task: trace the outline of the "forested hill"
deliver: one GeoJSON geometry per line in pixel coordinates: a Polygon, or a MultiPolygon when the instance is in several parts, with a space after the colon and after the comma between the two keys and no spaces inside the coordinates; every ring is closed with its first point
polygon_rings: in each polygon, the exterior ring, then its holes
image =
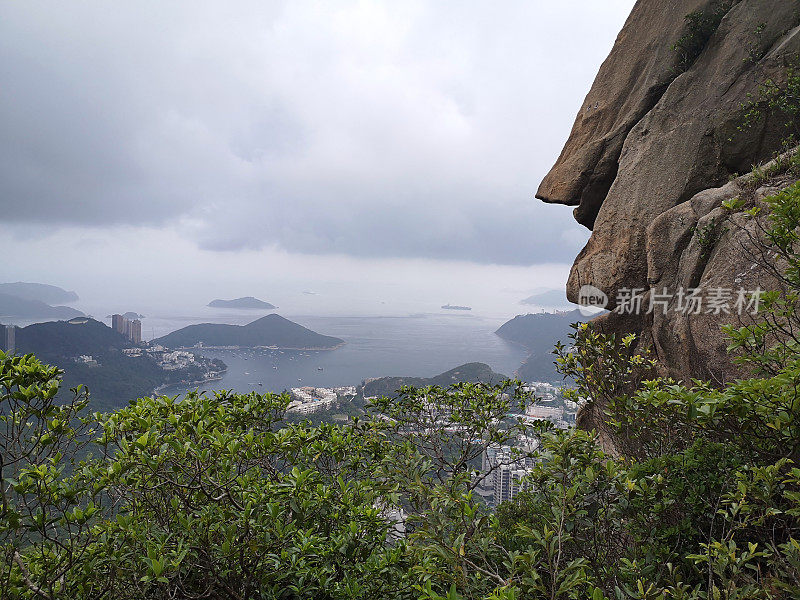
{"type": "Polygon", "coordinates": [[[81,384],[86,386],[91,393],[92,409],[103,410],[123,406],[130,400],[150,394],[156,386],[167,383],[167,375],[152,358],[146,355],[135,357],[125,356],[121,350],[134,346],[126,337],[102,323],[90,318],[78,318],[67,321],[37,323],[17,330],[16,339],[17,354],[31,353],[64,371],[60,397],[69,396],[69,389],[81,384]],[[90,356],[94,362],[88,363],[77,360],[81,355],[90,356]]]}
{"type": "Polygon", "coordinates": [[[317,350],[334,349],[345,342],[335,337],[322,335],[276,314],[270,314],[243,326],[237,325],[207,323],[188,326],[157,339],[156,343],[172,348],[183,347],[190,347],[200,344],[207,346],[228,346],[249,347],[268,346],[286,349],[317,350]]]}
{"type": "Polygon", "coordinates": [[[18,330],[16,336],[16,354],[32,354],[63,370],[63,380],[59,397],[67,398],[70,389],[82,384],[90,390],[93,410],[103,410],[117,408],[125,405],[131,400],[149,395],[159,386],[200,381],[209,376],[222,372],[227,367],[220,361],[196,357],[191,364],[177,368],[166,369],[160,363],[161,355],[144,352],[127,356],[122,350],[135,348],[134,344],[115,330],[93,319],[83,317],[65,321],[37,323],[18,330]]]}
{"type": "Polygon", "coordinates": [[[383,377],[366,382],[362,391],[364,397],[389,396],[394,395],[398,389],[404,386],[411,386],[419,388],[435,385],[445,387],[454,383],[465,382],[495,384],[508,379],[507,376],[494,372],[488,364],[475,362],[462,365],[438,375],[429,378],[415,377],[383,377]]]}
{"type": "Polygon", "coordinates": [[[520,315],[502,325],[495,333],[502,338],[525,346],[530,353],[527,359],[517,371],[517,375],[522,379],[528,381],[539,381],[554,382],[561,379],[554,366],[555,357],[551,354],[555,344],[560,341],[566,343],[573,323],[589,321],[591,317],[586,317],[578,310],[568,312],[546,313],[520,315]]]}
{"type": "Polygon", "coordinates": [[[551,350],[555,342],[565,337],[570,330],[570,324],[589,320],[577,310],[568,312],[528,314],[518,316],[502,325],[495,333],[504,339],[521,344],[531,350],[551,350]]]}
{"type": "Polygon", "coordinates": [[[78,317],[69,321],[61,321],[38,323],[19,329],[16,334],[16,346],[18,353],[33,353],[41,357],[72,357],[83,354],[88,355],[97,355],[132,347],[132,343],[123,335],[95,319],[78,317]]]}

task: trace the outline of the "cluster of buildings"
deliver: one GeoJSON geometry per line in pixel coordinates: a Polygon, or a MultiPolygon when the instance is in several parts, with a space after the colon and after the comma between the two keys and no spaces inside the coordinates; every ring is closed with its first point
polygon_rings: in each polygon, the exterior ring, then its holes
{"type": "Polygon", "coordinates": [[[341,399],[351,399],[356,396],[356,389],[354,386],[333,388],[318,388],[306,386],[305,387],[293,388],[290,390],[293,401],[289,405],[287,410],[293,412],[301,414],[307,414],[331,408],[341,399]]]}
{"type": "Polygon", "coordinates": [[[99,364],[96,359],[94,359],[92,355],[80,355],[73,360],[79,364],[84,364],[91,367],[95,367],[99,364]]]}
{"type": "Polygon", "coordinates": [[[491,506],[496,506],[503,502],[513,500],[519,493],[527,488],[526,478],[535,464],[536,459],[531,456],[538,446],[538,440],[528,440],[520,446],[504,446],[487,448],[482,457],[482,469],[484,477],[478,490],[491,506]]]}
{"type": "MultiPolygon", "coordinates": [[[[535,452],[539,446],[539,440],[535,438],[524,438],[515,446],[506,445],[498,447],[490,447],[484,453],[481,466],[484,477],[478,491],[492,507],[504,502],[511,501],[521,492],[531,487],[528,476],[536,463],[535,452]]],[[[532,392],[537,399],[536,403],[526,408],[523,418],[529,420],[547,420],[559,428],[566,428],[574,424],[577,405],[561,397],[559,388],[548,383],[535,382],[527,385],[526,391],[532,392]]]]}
{"type": "Polygon", "coordinates": [[[560,388],[551,384],[542,382],[533,382],[526,385],[525,390],[532,393],[538,401],[526,409],[524,418],[531,420],[550,420],[556,427],[564,429],[575,424],[577,405],[561,396],[560,388]]]}
{"type": "Polygon", "coordinates": [[[158,364],[163,369],[167,371],[174,371],[201,364],[197,356],[193,352],[182,350],[171,351],[163,346],[155,344],[144,348],[133,348],[123,349],[122,352],[129,357],[137,357],[145,355],[152,357],[158,364]]]}
{"type": "MultiPolygon", "coordinates": [[[[172,351],[163,346],[156,344],[149,345],[145,344],[141,347],[122,349],[123,354],[130,357],[138,357],[145,356],[153,359],[162,370],[174,373],[169,377],[172,384],[177,383],[180,378],[180,383],[194,383],[198,384],[208,381],[220,379],[227,368],[221,361],[209,359],[190,351],[180,350],[172,351]]],[[[156,393],[169,386],[166,384],[156,389],[156,393]]]]}
{"type": "Polygon", "coordinates": [[[549,406],[541,404],[535,404],[526,408],[523,418],[530,421],[543,420],[547,420],[551,422],[557,427],[561,429],[565,429],[571,425],[571,421],[574,421],[574,416],[567,412],[563,405],[557,405],[549,406]]]}
{"type": "Polygon", "coordinates": [[[197,363],[196,356],[192,352],[177,350],[176,351],[162,352],[159,358],[159,365],[165,370],[177,370],[186,368],[197,363]]]}
{"type": "Polygon", "coordinates": [[[0,350],[9,353],[13,353],[15,349],[16,326],[12,325],[4,325],[0,324],[0,350]]]}
{"type": "Polygon", "coordinates": [[[130,320],[119,314],[114,314],[112,317],[112,328],[129,339],[132,343],[139,344],[142,342],[142,322],[138,319],[130,320]]]}

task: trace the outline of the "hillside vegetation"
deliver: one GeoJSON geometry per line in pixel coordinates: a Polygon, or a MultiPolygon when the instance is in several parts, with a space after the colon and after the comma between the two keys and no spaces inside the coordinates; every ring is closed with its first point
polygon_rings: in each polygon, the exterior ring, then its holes
{"type": "MultiPolygon", "coordinates": [[[[200,381],[205,371],[197,365],[168,371],[162,368],[152,356],[145,354],[138,356],[126,356],[122,350],[135,347],[133,343],[120,333],[100,322],[90,318],[80,318],[70,321],[57,321],[33,324],[16,331],[16,347],[18,354],[34,354],[40,359],[61,369],[61,397],[67,394],[70,389],[80,385],[86,386],[91,392],[93,410],[112,408],[126,405],[130,400],[151,394],[159,386],[187,381],[200,381]],[[82,355],[91,356],[94,362],[86,363],[75,360],[82,355]]],[[[219,363],[216,367],[222,369],[225,364],[219,363]]]]}
{"type": "Polygon", "coordinates": [[[552,350],[557,342],[566,343],[571,330],[570,325],[574,323],[588,321],[590,317],[582,315],[579,309],[567,312],[543,313],[520,315],[502,325],[495,333],[503,339],[522,345],[529,351],[529,355],[517,371],[517,376],[526,381],[536,381],[555,382],[562,379],[556,368],[552,350]]]}
{"type": "Polygon", "coordinates": [[[421,377],[383,377],[366,381],[361,391],[365,397],[386,396],[394,396],[401,388],[410,386],[421,388],[432,386],[446,387],[455,383],[469,382],[474,383],[497,384],[508,379],[505,375],[495,373],[490,366],[483,363],[467,363],[435,376],[427,378],[421,377]]]}

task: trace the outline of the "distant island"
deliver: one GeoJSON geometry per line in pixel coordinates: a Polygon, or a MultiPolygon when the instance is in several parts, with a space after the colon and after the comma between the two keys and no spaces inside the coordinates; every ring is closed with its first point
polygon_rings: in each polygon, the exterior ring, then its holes
{"type": "Polygon", "coordinates": [[[429,378],[415,377],[384,377],[366,380],[360,391],[365,398],[372,398],[382,396],[393,396],[402,386],[412,386],[418,388],[430,386],[439,386],[446,387],[452,384],[463,382],[496,384],[509,379],[506,375],[499,374],[493,371],[489,365],[477,362],[462,365],[438,375],[429,378]]]}
{"type": "Polygon", "coordinates": [[[460,306],[447,304],[440,307],[443,309],[448,310],[467,311],[471,311],[472,309],[471,307],[465,306],[460,306]]]}
{"type": "Polygon", "coordinates": [[[520,301],[520,304],[529,305],[558,308],[573,307],[576,306],[567,300],[565,290],[559,290],[553,289],[532,295],[520,301]]]}
{"type": "Polygon", "coordinates": [[[0,294],[7,294],[18,298],[40,302],[47,304],[51,304],[71,303],[80,299],[74,291],[68,291],[56,286],[47,284],[26,282],[14,282],[12,283],[0,283],[0,294]]]}
{"type": "Polygon", "coordinates": [[[187,326],[155,340],[154,343],[170,348],[186,348],[200,345],[214,347],[267,347],[297,350],[331,350],[343,345],[344,341],[338,338],[319,334],[276,314],[270,314],[243,326],[237,325],[207,323],[187,326]]]}
{"type": "Polygon", "coordinates": [[[256,309],[269,310],[277,308],[273,305],[251,296],[247,297],[243,297],[231,300],[216,299],[211,301],[208,305],[208,307],[234,309],[256,309]]]}
{"type": "Polygon", "coordinates": [[[0,320],[4,317],[8,317],[20,319],[67,319],[85,315],[82,312],[70,307],[64,306],[52,306],[42,301],[18,296],[0,292],[0,320]]]}

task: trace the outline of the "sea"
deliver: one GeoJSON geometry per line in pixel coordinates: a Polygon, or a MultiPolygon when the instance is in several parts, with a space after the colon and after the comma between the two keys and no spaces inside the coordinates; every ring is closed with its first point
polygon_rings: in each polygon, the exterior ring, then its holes
{"type": "MultiPolygon", "coordinates": [[[[211,391],[224,389],[242,393],[253,391],[280,391],[303,386],[326,387],[356,386],[366,379],[387,376],[431,377],[468,362],[485,362],[496,372],[512,377],[527,356],[526,349],[502,339],[494,333],[507,319],[455,312],[451,314],[431,314],[425,313],[396,316],[327,316],[283,315],[291,320],[321,334],[335,336],[346,341],[343,346],[331,351],[300,351],[247,349],[227,350],[201,349],[203,356],[222,359],[229,369],[220,380],[206,382],[201,385],[176,386],[161,391],[165,394],[182,394],[190,390],[211,391]]],[[[157,337],[190,324],[205,321],[197,316],[154,317],[143,322],[146,337],[157,337]]],[[[225,322],[243,324],[258,317],[251,314],[226,315],[225,322]]]]}

